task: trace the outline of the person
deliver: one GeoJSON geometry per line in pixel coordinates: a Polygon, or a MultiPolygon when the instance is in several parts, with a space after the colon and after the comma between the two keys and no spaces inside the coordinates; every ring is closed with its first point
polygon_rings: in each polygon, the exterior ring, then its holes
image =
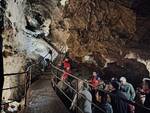
{"type": "Polygon", "coordinates": [[[71,65],[69,61],[69,58],[65,58],[63,62],[63,67],[65,71],[68,67],[69,68],[71,69],[71,65]]]}
{"type": "MultiPolygon", "coordinates": [[[[150,108],[150,79],[148,78],[144,78],[143,81],[143,88],[145,95],[145,99],[144,106],[150,108]]],[[[147,111],[143,113],[150,113],[150,111],[146,110],[147,111]]]]}
{"type": "MultiPolygon", "coordinates": [[[[133,101],[135,98],[135,91],[132,85],[133,84],[128,83],[125,77],[121,77],[120,79],[121,85],[121,89],[125,94],[127,97],[129,101],[133,101]]],[[[135,107],[133,105],[129,104],[128,105],[128,113],[134,113],[135,111],[135,107]]]]}
{"type": "Polygon", "coordinates": [[[41,64],[42,62],[42,71],[45,72],[49,65],[49,59],[48,58],[44,58],[44,60],[42,60],[41,64]]]}
{"type": "Polygon", "coordinates": [[[68,77],[70,73],[71,75],[71,72],[70,67],[67,67],[61,78],[61,80],[66,80],[68,77]],[[68,75],[68,73],[69,73],[69,74],[68,75]]]}
{"type": "Polygon", "coordinates": [[[98,77],[97,78],[98,84],[97,85],[97,89],[103,89],[101,90],[105,89],[106,85],[104,81],[100,79],[102,78],[98,77]]]}
{"type": "Polygon", "coordinates": [[[97,104],[102,110],[100,110],[97,108],[94,109],[94,113],[101,113],[102,112],[102,113],[105,112],[105,113],[113,113],[113,110],[111,104],[108,102],[108,95],[106,93],[100,91],[98,92],[96,97],[97,97],[97,104]],[[102,111],[103,110],[103,111],[102,111]]]}
{"type": "Polygon", "coordinates": [[[68,57],[65,57],[62,62],[61,60],[58,64],[58,67],[64,70],[65,70],[69,67],[70,69],[71,67],[70,61],[68,57]]]}
{"type": "Polygon", "coordinates": [[[128,99],[127,98],[124,93],[120,90],[120,83],[117,81],[111,81],[111,83],[112,91],[110,96],[111,100],[111,104],[113,109],[113,113],[127,113],[127,103],[124,101],[128,99]]]}
{"type": "Polygon", "coordinates": [[[71,110],[75,110],[76,107],[77,109],[76,104],[78,107],[77,112],[80,113],[92,113],[92,96],[89,90],[90,88],[87,82],[89,81],[85,80],[85,82],[84,82],[80,80],[78,82],[78,93],[76,93],[71,104],[70,109],[71,110]]]}
{"type": "Polygon", "coordinates": [[[128,83],[125,77],[121,77],[120,79],[121,85],[121,89],[125,94],[127,96],[128,100],[133,101],[135,97],[135,91],[132,84],[128,83]]]}
{"type": "Polygon", "coordinates": [[[95,89],[96,91],[98,84],[99,86],[100,78],[97,79],[97,74],[98,73],[94,72],[93,73],[91,80],[88,82],[91,83],[92,87],[92,89],[95,89]]]}
{"type": "Polygon", "coordinates": [[[89,90],[89,87],[87,83],[83,83],[83,91],[82,89],[81,94],[86,98],[81,98],[84,100],[83,103],[82,108],[84,112],[85,113],[92,113],[92,102],[91,104],[92,100],[92,96],[89,90]]]}
{"type": "Polygon", "coordinates": [[[99,81],[97,79],[97,74],[98,73],[94,72],[93,73],[91,80],[89,80],[89,82],[92,86],[91,88],[92,90],[91,89],[93,103],[96,103],[96,95],[99,83],[99,81]]]}
{"type": "Polygon", "coordinates": [[[46,63],[46,69],[48,69],[50,65],[50,60],[47,58],[45,59],[46,63]]]}

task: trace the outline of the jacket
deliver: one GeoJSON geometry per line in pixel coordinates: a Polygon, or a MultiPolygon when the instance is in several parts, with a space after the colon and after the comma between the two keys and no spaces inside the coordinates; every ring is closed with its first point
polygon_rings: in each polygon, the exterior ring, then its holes
{"type": "Polygon", "coordinates": [[[116,91],[112,91],[111,100],[111,104],[114,112],[112,113],[127,113],[127,109],[128,111],[127,106],[128,104],[123,100],[127,100],[127,98],[122,91],[118,90],[114,90],[116,91]]]}

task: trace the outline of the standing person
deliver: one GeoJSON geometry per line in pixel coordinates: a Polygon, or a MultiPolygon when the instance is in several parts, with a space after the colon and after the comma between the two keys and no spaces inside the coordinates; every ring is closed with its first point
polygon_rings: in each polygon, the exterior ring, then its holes
{"type": "Polygon", "coordinates": [[[45,59],[46,65],[45,66],[46,70],[49,68],[50,64],[50,60],[47,58],[45,59]]]}
{"type": "Polygon", "coordinates": [[[150,113],[150,78],[145,78],[143,79],[142,88],[141,87],[137,89],[139,90],[137,91],[139,96],[140,104],[144,104],[144,107],[148,108],[149,110],[141,108],[142,107],[136,107],[136,113],[150,113]]]}
{"type": "Polygon", "coordinates": [[[71,105],[70,108],[71,110],[75,110],[76,106],[74,105],[76,105],[81,109],[77,109],[78,111],[76,112],[81,113],[92,113],[92,96],[89,90],[89,86],[86,82],[88,81],[82,82],[84,81],[78,81],[78,92],[79,94],[76,93],[73,100],[71,105]]]}
{"type": "MultiPolygon", "coordinates": [[[[144,106],[150,108],[150,79],[148,78],[144,78],[143,81],[143,89],[146,96],[145,99],[144,106]]],[[[150,113],[150,111],[146,110],[147,111],[143,113],[150,113]]]]}
{"type": "Polygon", "coordinates": [[[127,98],[124,93],[120,90],[120,83],[117,81],[112,81],[111,84],[112,90],[111,94],[112,92],[111,99],[111,103],[113,110],[114,113],[127,113],[127,103],[123,100],[127,100],[127,98]]]}
{"type": "Polygon", "coordinates": [[[62,80],[66,80],[68,78],[68,81],[71,82],[73,78],[71,76],[69,76],[69,74],[72,74],[72,66],[71,66],[70,58],[68,57],[65,58],[63,61],[62,66],[65,72],[63,73],[62,80]],[[68,73],[70,73],[68,74],[68,73]]]}
{"type": "Polygon", "coordinates": [[[100,79],[99,77],[97,80],[97,73],[95,72],[93,72],[91,80],[89,81],[92,85],[92,89],[96,90],[98,85],[99,85],[100,79]]]}
{"type": "MultiPolygon", "coordinates": [[[[135,91],[132,85],[133,84],[128,83],[125,77],[121,77],[120,79],[121,85],[121,89],[125,94],[127,96],[128,100],[133,101],[134,101],[135,97],[135,91]]],[[[133,105],[129,104],[128,105],[128,113],[134,113],[135,111],[135,107],[133,105]]]]}
{"type": "Polygon", "coordinates": [[[99,83],[99,81],[97,79],[97,74],[98,73],[94,72],[93,73],[91,80],[88,82],[91,83],[92,87],[92,91],[91,89],[93,103],[96,103],[96,96],[97,90],[99,83]]]}
{"type": "Polygon", "coordinates": [[[68,67],[69,68],[71,69],[71,65],[69,61],[69,58],[65,58],[63,62],[63,67],[65,71],[68,67]]]}
{"type": "Polygon", "coordinates": [[[96,97],[97,97],[97,104],[102,110],[100,110],[97,108],[94,109],[94,113],[104,113],[105,112],[105,113],[113,113],[113,110],[111,104],[108,102],[108,95],[105,93],[100,91],[98,92],[96,97]],[[103,111],[102,111],[103,110],[103,111]]]}
{"type": "Polygon", "coordinates": [[[70,67],[67,67],[61,78],[61,80],[66,80],[68,77],[70,73],[71,75],[71,72],[70,67]],[[69,74],[68,75],[68,73],[69,73],[69,74]]]}
{"type": "Polygon", "coordinates": [[[43,59],[41,63],[42,63],[42,71],[45,72],[48,67],[49,63],[49,59],[45,58],[44,57],[44,61],[43,59]]]}
{"type": "Polygon", "coordinates": [[[62,70],[66,70],[68,67],[71,68],[70,59],[67,57],[66,57],[63,59],[64,60],[58,63],[59,68],[64,69],[62,70]]]}
{"type": "Polygon", "coordinates": [[[120,79],[121,85],[121,89],[125,94],[127,96],[128,100],[133,101],[135,98],[135,91],[132,84],[128,83],[125,77],[121,77],[120,79]]]}
{"type": "Polygon", "coordinates": [[[83,100],[83,106],[82,107],[84,108],[82,108],[84,112],[85,113],[92,113],[92,102],[91,104],[92,100],[92,96],[89,90],[89,86],[85,83],[83,83],[83,91],[80,93],[86,98],[83,98],[84,102],[83,100]]]}

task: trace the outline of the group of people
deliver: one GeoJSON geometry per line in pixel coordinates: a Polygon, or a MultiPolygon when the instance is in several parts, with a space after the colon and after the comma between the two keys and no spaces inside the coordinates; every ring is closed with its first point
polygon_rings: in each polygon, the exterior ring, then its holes
{"type": "Polygon", "coordinates": [[[135,91],[133,87],[130,83],[127,82],[125,77],[121,77],[120,79],[120,83],[116,78],[112,78],[110,82],[106,88],[106,84],[100,79],[100,77],[96,75],[98,74],[95,72],[93,72],[93,74],[90,80],[89,81],[91,88],[89,91],[91,94],[92,98],[92,102],[99,107],[92,106],[92,104],[90,103],[92,108],[91,111],[87,112],[88,113],[134,113],[133,106],[130,107],[125,100],[134,100],[135,96],[135,91]],[[108,93],[109,91],[111,95],[106,94],[108,93]],[[97,108],[100,107],[101,109],[97,108]],[[132,111],[131,109],[132,107],[132,111]]]}
{"type": "MultiPolygon", "coordinates": [[[[81,93],[83,96],[87,98],[84,102],[83,108],[84,113],[104,113],[102,112],[109,113],[135,113],[136,106],[133,104],[135,100],[136,94],[136,92],[132,84],[126,81],[128,80],[124,77],[122,77],[118,80],[117,78],[112,78],[109,83],[105,84],[103,80],[101,80],[101,77],[95,72],[94,71],[90,79],[87,81],[89,86],[91,87],[87,88],[84,88],[82,92],[81,93]],[[89,102],[90,99],[93,102],[89,102]],[[99,107],[94,107],[96,106],[95,105],[98,106],[99,107]],[[101,110],[97,108],[101,108],[101,110]],[[91,104],[94,103],[94,105],[93,104],[91,104]]],[[[149,78],[145,78],[144,80],[143,78],[143,86],[140,90],[140,93],[145,96],[142,97],[145,98],[144,103],[143,102],[144,107],[149,108],[147,109],[141,109],[144,110],[144,113],[150,113],[150,80],[149,78]]],[[[61,80],[68,80],[69,78],[69,74],[72,74],[71,68],[71,64],[69,60],[69,58],[65,58],[60,66],[63,70],[64,68],[64,72],[61,77],[61,80]]]]}
{"type": "Polygon", "coordinates": [[[100,78],[96,76],[96,72],[93,72],[93,76],[89,83],[91,83],[91,89],[89,89],[89,91],[91,94],[92,98],[92,102],[101,108],[102,110],[99,109],[91,104],[92,110],[86,113],[104,113],[102,112],[109,113],[139,113],[143,112],[146,113],[150,113],[150,79],[148,78],[144,78],[143,81],[143,86],[140,90],[141,95],[146,95],[141,98],[144,98],[143,106],[146,108],[140,108],[140,106],[137,106],[133,103],[135,103],[136,92],[134,88],[131,83],[127,82],[127,80],[125,77],[121,77],[118,81],[116,78],[112,78],[109,83],[109,84],[106,85],[100,78]]]}

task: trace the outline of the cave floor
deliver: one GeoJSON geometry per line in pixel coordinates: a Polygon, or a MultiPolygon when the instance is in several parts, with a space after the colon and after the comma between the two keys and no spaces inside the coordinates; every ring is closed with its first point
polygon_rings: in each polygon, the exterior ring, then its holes
{"type": "Polygon", "coordinates": [[[44,75],[43,75],[36,81],[32,84],[27,93],[27,106],[24,112],[25,113],[69,113],[67,109],[59,98],[56,94],[53,88],[52,87],[49,74],[47,73],[44,75]]]}

